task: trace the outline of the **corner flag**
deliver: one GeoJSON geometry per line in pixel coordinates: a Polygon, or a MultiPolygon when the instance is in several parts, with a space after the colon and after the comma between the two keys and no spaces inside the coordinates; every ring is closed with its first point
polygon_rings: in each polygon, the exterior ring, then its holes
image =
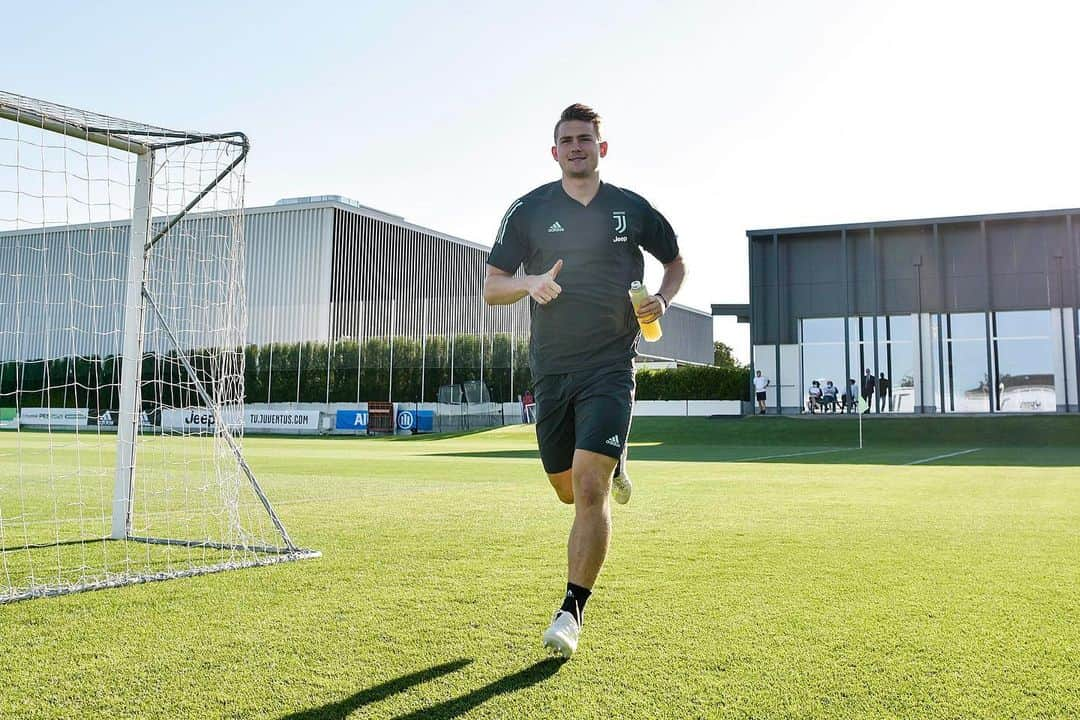
{"type": "Polygon", "coordinates": [[[859,446],[859,450],[863,449],[863,438],[862,419],[862,415],[868,410],[869,406],[867,399],[860,396],[858,407],[859,446]]]}

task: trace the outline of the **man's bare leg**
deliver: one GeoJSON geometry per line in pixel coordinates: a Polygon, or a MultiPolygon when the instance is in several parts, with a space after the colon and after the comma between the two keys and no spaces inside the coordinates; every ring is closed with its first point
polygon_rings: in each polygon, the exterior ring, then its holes
{"type": "Polygon", "coordinates": [[[578,448],[575,452],[572,469],[575,516],[568,544],[568,580],[572,584],[591,589],[594,584],[604,562],[609,543],[611,527],[609,494],[612,475],[617,462],[615,458],[578,448]]]}
{"type": "MultiPolygon", "coordinates": [[[[584,608],[606,557],[611,531],[609,492],[617,460],[598,453],[579,449],[575,453],[571,470],[572,484],[570,499],[574,504],[575,516],[568,543],[568,575],[567,592],[561,607],[543,636],[544,645],[568,659],[576,650],[582,622],[584,608]]],[[[561,500],[567,501],[564,473],[548,476],[561,500]]]]}
{"type": "Polygon", "coordinates": [[[548,474],[549,482],[553,487],[560,501],[566,504],[574,504],[574,493],[571,469],[560,473],[548,474]]]}

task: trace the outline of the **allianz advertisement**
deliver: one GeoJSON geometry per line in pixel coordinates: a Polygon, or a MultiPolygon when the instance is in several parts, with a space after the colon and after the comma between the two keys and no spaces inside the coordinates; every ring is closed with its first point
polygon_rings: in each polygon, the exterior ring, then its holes
{"type": "Polygon", "coordinates": [[[368,410],[353,410],[337,410],[336,417],[335,430],[345,430],[366,431],[368,422],[368,410]]]}
{"type": "MultiPolygon", "coordinates": [[[[434,424],[434,412],[430,410],[413,410],[397,407],[394,416],[397,430],[403,432],[431,432],[434,424]]],[[[366,432],[368,425],[368,411],[360,409],[350,409],[346,410],[337,410],[336,415],[335,430],[342,431],[357,431],[366,432]]]]}
{"type": "Polygon", "coordinates": [[[432,432],[434,423],[434,411],[430,410],[420,410],[398,409],[396,417],[396,425],[398,430],[404,432],[432,432]]]}
{"type": "MultiPolygon", "coordinates": [[[[247,410],[243,415],[243,426],[245,430],[304,430],[317,431],[319,427],[320,410],[266,410],[247,410]]],[[[163,409],[161,415],[161,428],[169,430],[198,430],[211,431],[216,423],[214,414],[205,408],[163,409]]],[[[220,414],[227,425],[233,428],[240,427],[240,412],[235,409],[224,409],[220,414]]]]}

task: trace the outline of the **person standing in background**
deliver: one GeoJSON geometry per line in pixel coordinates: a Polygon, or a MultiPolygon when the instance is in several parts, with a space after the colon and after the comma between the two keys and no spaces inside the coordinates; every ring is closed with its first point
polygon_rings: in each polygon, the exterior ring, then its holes
{"type": "Polygon", "coordinates": [[[872,405],[872,400],[875,390],[876,384],[876,380],[871,370],[868,367],[865,371],[862,383],[862,397],[866,403],[866,408],[864,414],[870,412],[872,405]]]}
{"type": "Polygon", "coordinates": [[[758,370],[753,380],[754,384],[757,403],[758,401],[759,414],[763,415],[766,414],[766,404],[767,388],[771,385],[771,381],[767,378],[762,376],[762,372],[758,370]]]}
{"type": "Polygon", "coordinates": [[[887,412],[892,412],[891,393],[891,383],[884,373],[880,373],[877,385],[877,412],[881,413],[884,407],[887,412]]]}

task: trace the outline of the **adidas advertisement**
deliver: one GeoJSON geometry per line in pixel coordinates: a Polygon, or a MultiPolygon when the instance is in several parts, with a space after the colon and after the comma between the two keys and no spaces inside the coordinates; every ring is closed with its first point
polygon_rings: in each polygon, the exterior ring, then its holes
{"type": "MultiPolygon", "coordinates": [[[[89,419],[89,425],[96,425],[100,428],[108,429],[111,428],[115,429],[119,415],[118,411],[106,411],[95,417],[91,416],[89,419]]],[[[143,428],[152,428],[154,424],[149,415],[145,411],[140,413],[139,425],[143,428]]]]}

